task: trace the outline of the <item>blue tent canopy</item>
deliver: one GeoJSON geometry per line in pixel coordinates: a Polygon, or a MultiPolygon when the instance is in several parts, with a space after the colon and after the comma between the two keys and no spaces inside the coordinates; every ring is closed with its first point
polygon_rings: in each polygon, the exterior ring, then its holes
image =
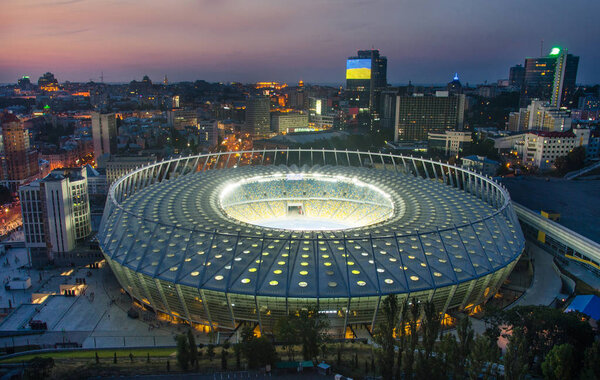
{"type": "Polygon", "coordinates": [[[600,297],[593,295],[583,295],[579,296],[576,296],[571,303],[564,312],[578,311],[586,315],[595,320],[600,320],[600,297]]]}

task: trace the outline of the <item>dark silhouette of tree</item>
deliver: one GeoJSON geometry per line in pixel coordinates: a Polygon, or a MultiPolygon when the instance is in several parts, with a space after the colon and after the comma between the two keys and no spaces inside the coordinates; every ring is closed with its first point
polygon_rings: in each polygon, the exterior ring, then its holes
{"type": "Polygon", "coordinates": [[[397,331],[398,341],[398,349],[396,365],[396,370],[395,377],[400,380],[401,376],[403,363],[403,357],[405,349],[406,343],[406,329],[407,323],[409,316],[409,307],[408,298],[405,298],[400,308],[399,315],[399,327],[397,331]]]}
{"type": "Polygon", "coordinates": [[[198,348],[195,340],[195,336],[190,328],[187,333],[188,344],[189,350],[189,359],[190,365],[194,367],[197,371],[198,365],[198,348]]]}
{"type": "Polygon", "coordinates": [[[468,372],[470,380],[486,380],[494,374],[496,368],[494,365],[498,360],[500,355],[496,341],[492,341],[487,335],[477,335],[473,342],[468,358],[468,372]]]}
{"type": "Polygon", "coordinates": [[[215,356],[214,346],[213,344],[209,344],[207,347],[207,355],[211,363],[215,356]]]}
{"type": "Polygon", "coordinates": [[[177,361],[179,366],[183,371],[187,371],[189,367],[190,361],[190,352],[189,343],[186,335],[182,334],[176,336],[177,349],[176,354],[177,361]]]}
{"type": "Polygon", "coordinates": [[[600,379],[600,341],[595,341],[592,345],[585,350],[584,357],[584,367],[582,368],[581,375],[582,380],[600,379]]]}
{"type": "Polygon", "coordinates": [[[561,176],[571,171],[579,170],[584,167],[585,159],[585,147],[576,147],[570,152],[564,156],[557,157],[554,162],[557,171],[561,176]]]}
{"type": "Polygon", "coordinates": [[[394,336],[399,320],[399,309],[398,300],[396,295],[389,295],[384,298],[380,308],[383,318],[376,330],[375,337],[375,341],[381,346],[381,355],[379,356],[379,360],[381,367],[381,372],[383,380],[392,380],[394,373],[395,336],[394,336]]]}
{"type": "Polygon", "coordinates": [[[293,318],[286,316],[278,319],[274,327],[274,334],[278,342],[282,343],[283,347],[287,352],[289,361],[294,361],[294,345],[299,342],[299,338],[298,333],[292,321],[293,318]]]}
{"type": "Polygon", "coordinates": [[[526,338],[522,328],[516,327],[512,329],[512,333],[508,338],[508,343],[504,357],[505,379],[508,380],[521,380],[525,378],[529,368],[527,339],[526,338]]]}
{"type": "Polygon", "coordinates": [[[559,380],[571,378],[578,372],[575,367],[576,363],[574,356],[574,347],[570,344],[566,343],[566,344],[557,345],[552,348],[545,357],[545,358],[542,364],[542,369],[545,379],[552,380],[559,380]]]}
{"type": "Polygon", "coordinates": [[[470,319],[466,315],[458,321],[456,328],[458,339],[458,356],[457,369],[456,373],[457,375],[465,373],[466,361],[471,350],[472,345],[474,338],[474,332],[472,328],[470,319]]]}
{"type": "Polygon", "coordinates": [[[226,342],[222,347],[221,352],[221,369],[225,371],[226,369],[227,371],[227,361],[229,352],[228,351],[230,345],[226,342]]]}
{"type": "Polygon", "coordinates": [[[408,349],[405,356],[404,365],[405,379],[413,379],[413,368],[415,364],[415,351],[417,347],[419,341],[418,326],[418,322],[421,312],[420,304],[414,297],[409,307],[410,313],[408,323],[410,335],[408,349]]]}

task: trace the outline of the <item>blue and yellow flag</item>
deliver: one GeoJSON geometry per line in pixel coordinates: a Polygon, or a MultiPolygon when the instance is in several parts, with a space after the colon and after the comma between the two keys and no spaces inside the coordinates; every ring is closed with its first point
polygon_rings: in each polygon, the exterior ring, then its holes
{"type": "Polygon", "coordinates": [[[346,79],[370,79],[371,75],[371,59],[348,59],[347,62],[346,79]]]}

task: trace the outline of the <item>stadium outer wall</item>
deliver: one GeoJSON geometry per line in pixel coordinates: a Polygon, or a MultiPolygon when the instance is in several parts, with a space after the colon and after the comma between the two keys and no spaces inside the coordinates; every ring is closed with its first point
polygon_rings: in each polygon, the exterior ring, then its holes
{"type": "MultiPolygon", "coordinates": [[[[194,172],[238,167],[244,165],[336,165],[368,167],[378,170],[394,171],[438,182],[455,189],[469,193],[496,209],[492,217],[505,219],[518,236],[512,259],[493,271],[462,282],[458,281],[446,286],[401,293],[399,297],[433,302],[438,310],[444,314],[471,309],[494,296],[517,262],[524,248],[524,239],[506,189],[491,179],[471,171],[426,159],[379,153],[303,149],[275,150],[236,152],[226,152],[170,159],[134,170],[114,183],[110,189],[98,236],[103,254],[124,290],[143,305],[175,320],[182,320],[216,329],[235,330],[240,323],[257,323],[262,331],[271,331],[277,319],[302,308],[315,307],[329,316],[331,328],[338,328],[343,336],[349,326],[367,326],[372,329],[379,317],[378,309],[385,292],[364,296],[303,298],[299,297],[243,294],[193,287],[136,270],[113,258],[115,244],[111,224],[125,215],[132,216],[122,205],[128,196],[155,183],[177,178],[194,172]]],[[[207,231],[213,237],[233,235],[216,231],[207,231]]],[[[489,216],[469,224],[482,223],[489,216]]]]}

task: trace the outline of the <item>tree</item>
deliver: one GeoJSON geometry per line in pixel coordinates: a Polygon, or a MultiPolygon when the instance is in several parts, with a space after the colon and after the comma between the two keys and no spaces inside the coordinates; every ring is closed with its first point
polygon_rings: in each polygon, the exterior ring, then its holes
{"type": "Polygon", "coordinates": [[[241,355],[242,347],[240,343],[234,345],[234,352],[236,363],[236,370],[240,370],[241,368],[241,355]]]}
{"type": "Polygon", "coordinates": [[[458,352],[456,374],[459,375],[465,373],[466,361],[471,351],[471,347],[474,339],[474,332],[472,328],[470,319],[466,316],[458,321],[456,328],[458,339],[458,352]]]}
{"type": "Polygon", "coordinates": [[[547,354],[542,365],[542,371],[546,379],[551,380],[559,380],[571,378],[576,373],[575,369],[574,350],[573,346],[569,343],[554,346],[547,354]]]}
{"type": "Polygon", "coordinates": [[[526,351],[530,367],[537,373],[541,374],[540,363],[553,346],[568,343],[572,345],[575,351],[576,368],[582,368],[581,364],[586,348],[591,346],[594,341],[594,333],[585,316],[581,313],[573,312],[565,313],[560,310],[545,306],[520,306],[502,312],[502,318],[505,325],[522,327],[528,349],[526,351]]]}
{"type": "Polygon", "coordinates": [[[579,170],[584,167],[585,155],[585,148],[580,146],[575,148],[565,156],[561,156],[556,158],[554,164],[558,173],[563,175],[571,171],[579,170]]]}
{"type": "Polygon", "coordinates": [[[302,346],[302,351],[304,360],[315,360],[319,353],[319,348],[326,339],[326,336],[324,332],[328,325],[328,319],[315,308],[299,310],[297,316],[291,316],[291,322],[300,338],[302,346]]]}
{"type": "Polygon", "coordinates": [[[441,327],[441,319],[440,315],[437,311],[433,302],[428,301],[423,304],[422,337],[423,350],[420,359],[419,367],[421,370],[421,374],[420,378],[438,378],[441,374],[440,367],[437,365],[439,360],[438,358],[432,355],[435,343],[438,337],[441,327]]]}
{"type": "Polygon", "coordinates": [[[182,334],[176,336],[177,349],[176,354],[177,361],[180,367],[183,371],[187,371],[189,367],[190,361],[190,352],[189,343],[186,335],[182,334]]]}
{"type": "Polygon", "coordinates": [[[114,352],[113,363],[116,364],[117,362],[117,357],[116,352],[114,352]]]}
{"type": "Polygon", "coordinates": [[[225,343],[222,347],[221,352],[221,369],[225,371],[226,369],[227,371],[227,363],[229,343],[225,343]]]}
{"type": "Polygon", "coordinates": [[[189,350],[189,361],[192,366],[196,369],[198,368],[198,348],[195,339],[194,335],[191,329],[189,329],[187,333],[188,344],[189,350]]]}
{"type": "Polygon", "coordinates": [[[289,316],[278,319],[274,327],[274,333],[277,340],[282,343],[284,348],[288,352],[288,361],[294,361],[294,345],[298,343],[298,335],[296,330],[292,322],[292,318],[291,319],[289,316]]]}
{"type": "Polygon", "coordinates": [[[413,299],[409,309],[410,313],[408,323],[410,335],[408,350],[404,361],[404,370],[406,379],[412,379],[413,375],[413,370],[415,359],[415,352],[417,345],[419,341],[418,328],[418,321],[420,316],[421,310],[419,302],[414,298],[413,299]]]}
{"type": "Polygon", "coordinates": [[[588,347],[585,351],[584,356],[584,366],[581,372],[581,379],[583,380],[600,379],[600,341],[595,341],[592,346],[588,347]]]}
{"type": "Polygon", "coordinates": [[[458,353],[458,343],[454,334],[446,334],[441,337],[440,341],[439,350],[441,362],[441,366],[444,368],[447,375],[452,378],[459,378],[460,375],[457,373],[458,353]]]}
{"type": "Polygon", "coordinates": [[[396,372],[395,376],[397,379],[401,379],[402,367],[403,363],[402,360],[405,348],[406,342],[406,324],[408,320],[408,315],[409,309],[408,298],[405,298],[401,306],[399,314],[399,318],[398,339],[398,350],[396,366],[396,372]]]}
{"type": "Polygon", "coordinates": [[[209,359],[210,362],[212,362],[212,361],[215,356],[214,346],[213,344],[209,344],[207,347],[207,355],[209,359]]]}
{"type": "Polygon", "coordinates": [[[395,330],[398,326],[399,314],[398,300],[396,295],[389,295],[384,298],[380,309],[383,316],[383,319],[378,328],[375,335],[375,340],[380,346],[382,351],[379,359],[381,367],[382,378],[385,380],[392,380],[394,373],[395,335],[395,330]]]}
{"type": "Polygon", "coordinates": [[[526,337],[521,327],[514,327],[512,333],[508,338],[508,342],[504,356],[505,378],[507,380],[520,380],[525,378],[529,368],[529,363],[527,355],[528,349],[526,337]]]}
{"type": "Polygon", "coordinates": [[[50,377],[51,371],[55,364],[53,358],[45,357],[35,357],[30,360],[26,370],[25,371],[25,378],[34,379],[44,379],[50,377]]]}
{"type": "Polygon", "coordinates": [[[487,335],[478,335],[473,342],[468,361],[469,365],[468,372],[470,379],[475,380],[481,379],[484,380],[488,379],[494,371],[495,365],[499,357],[499,350],[496,341],[492,341],[487,335]]]}
{"type": "Polygon", "coordinates": [[[255,336],[252,327],[248,326],[243,328],[241,335],[241,352],[247,361],[248,365],[251,369],[262,367],[268,364],[273,364],[277,357],[275,348],[270,340],[264,337],[259,338],[255,336]]]}

